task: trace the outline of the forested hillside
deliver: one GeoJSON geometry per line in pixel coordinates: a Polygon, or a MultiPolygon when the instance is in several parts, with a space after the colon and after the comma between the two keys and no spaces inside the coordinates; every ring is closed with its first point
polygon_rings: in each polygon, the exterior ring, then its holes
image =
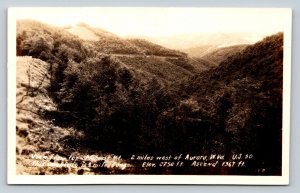
{"type": "Polygon", "coordinates": [[[227,59],[227,58],[239,53],[243,51],[248,45],[235,45],[233,46],[219,47],[215,49],[210,52],[207,53],[200,58],[207,61],[210,61],[216,64],[217,65],[219,65],[222,61],[227,59]]]}
{"type": "MultiPolygon", "coordinates": [[[[170,117],[172,121],[176,123],[175,115],[179,118],[186,119],[187,124],[193,124],[196,130],[200,128],[203,133],[208,132],[209,137],[204,137],[208,142],[206,149],[212,149],[219,152],[221,151],[228,152],[232,151],[239,152],[254,152],[259,158],[255,164],[261,164],[263,163],[279,170],[281,166],[281,144],[282,122],[282,87],[283,79],[282,75],[283,63],[283,34],[281,33],[268,37],[252,46],[248,46],[244,51],[231,57],[224,61],[216,68],[199,74],[194,76],[182,84],[178,93],[182,98],[174,109],[165,115],[170,124],[170,117]]],[[[205,135],[200,135],[196,141],[204,141],[199,138],[205,135]]]]}
{"type": "MultiPolygon", "coordinates": [[[[88,151],[96,151],[106,154],[122,155],[125,160],[134,154],[172,155],[181,153],[200,154],[219,153],[225,155],[235,153],[250,153],[256,156],[248,167],[238,171],[230,169],[214,173],[218,174],[281,175],[281,140],[283,37],[281,33],[268,37],[257,43],[241,49],[234,49],[231,57],[218,57],[218,63],[212,59],[192,59],[182,52],[169,49],[141,39],[123,39],[103,30],[90,27],[82,24],[75,29],[55,27],[33,21],[19,21],[17,25],[17,44],[16,48],[18,56],[31,56],[47,64],[47,74],[50,83],[45,86],[47,96],[53,103],[54,109],[41,108],[39,112],[41,118],[60,128],[71,128],[80,134],[80,138],[71,135],[58,141],[73,149],[79,148],[88,151]],[[93,40],[82,36],[82,30],[93,34],[93,40]]],[[[171,169],[167,171],[141,169],[132,167],[128,173],[172,173],[207,174],[212,170],[171,169]]],[[[226,54],[232,53],[228,48],[226,54]]],[[[96,170],[95,173],[104,172],[96,170]]]]}

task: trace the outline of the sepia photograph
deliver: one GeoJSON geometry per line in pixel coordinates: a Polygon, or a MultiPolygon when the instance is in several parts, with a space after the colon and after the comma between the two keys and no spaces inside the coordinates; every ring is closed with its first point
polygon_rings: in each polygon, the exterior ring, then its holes
{"type": "Polygon", "coordinates": [[[210,8],[130,7],[48,8],[37,7],[33,8],[8,8],[8,179],[11,184],[47,184],[51,183],[80,184],[142,184],[289,184],[289,149],[291,38],[291,10],[283,8],[210,8]]]}

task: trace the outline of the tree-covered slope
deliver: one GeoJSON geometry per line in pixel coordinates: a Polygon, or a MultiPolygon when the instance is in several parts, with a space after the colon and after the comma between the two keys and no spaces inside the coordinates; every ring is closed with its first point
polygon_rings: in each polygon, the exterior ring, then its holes
{"type": "Polygon", "coordinates": [[[182,97],[177,106],[165,115],[167,119],[176,115],[179,119],[184,120],[195,127],[206,131],[207,139],[207,147],[219,152],[251,152],[256,156],[257,160],[253,164],[266,166],[269,173],[280,171],[281,163],[281,149],[282,115],[283,59],[283,33],[278,34],[268,37],[257,43],[247,47],[244,51],[233,56],[222,62],[218,67],[195,76],[183,84],[178,92],[182,97]]]}

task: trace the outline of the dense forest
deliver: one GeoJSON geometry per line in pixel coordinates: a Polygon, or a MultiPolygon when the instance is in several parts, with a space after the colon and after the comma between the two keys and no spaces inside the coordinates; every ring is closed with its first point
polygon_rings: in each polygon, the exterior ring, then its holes
{"type": "MultiPolygon", "coordinates": [[[[144,154],[159,155],[184,153],[195,154],[206,154],[215,153],[228,155],[234,153],[252,153],[255,157],[247,168],[238,171],[234,170],[218,172],[212,171],[217,174],[281,175],[281,157],[283,65],[283,34],[279,33],[265,38],[253,45],[242,45],[226,48],[221,48],[198,58],[190,58],[186,53],[166,48],[142,39],[123,39],[106,31],[81,24],[75,29],[54,27],[31,20],[20,20],[17,24],[17,56],[30,56],[48,64],[49,83],[45,92],[53,102],[56,108],[52,109],[39,109],[40,116],[45,120],[50,120],[55,125],[61,127],[70,127],[83,134],[79,136],[69,136],[61,142],[75,149],[79,146],[94,150],[119,155],[126,159],[135,154],[144,154]],[[95,35],[94,39],[83,38],[74,32],[84,29],[95,35]],[[257,168],[264,168],[265,173],[259,173],[257,168]]],[[[172,173],[206,174],[211,171],[176,169],[172,173]]],[[[139,169],[131,173],[158,173],[162,171],[143,171],[139,169]]]]}

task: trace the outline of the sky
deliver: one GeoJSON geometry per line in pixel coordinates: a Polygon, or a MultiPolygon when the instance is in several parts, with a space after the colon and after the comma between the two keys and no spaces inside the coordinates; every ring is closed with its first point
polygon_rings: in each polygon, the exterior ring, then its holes
{"type": "Polygon", "coordinates": [[[228,8],[226,9],[218,8],[149,8],[131,7],[133,8],[101,7],[103,8],[15,8],[14,14],[17,19],[33,19],[53,25],[61,26],[72,25],[82,22],[92,26],[101,28],[113,33],[121,37],[136,36],[159,37],[164,36],[172,36],[182,34],[209,33],[214,32],[216,33],[241,32],[264,34],[272,34],[280,31],[284,31],[288,18],[287,9],[246,9],[228,8]]]}

